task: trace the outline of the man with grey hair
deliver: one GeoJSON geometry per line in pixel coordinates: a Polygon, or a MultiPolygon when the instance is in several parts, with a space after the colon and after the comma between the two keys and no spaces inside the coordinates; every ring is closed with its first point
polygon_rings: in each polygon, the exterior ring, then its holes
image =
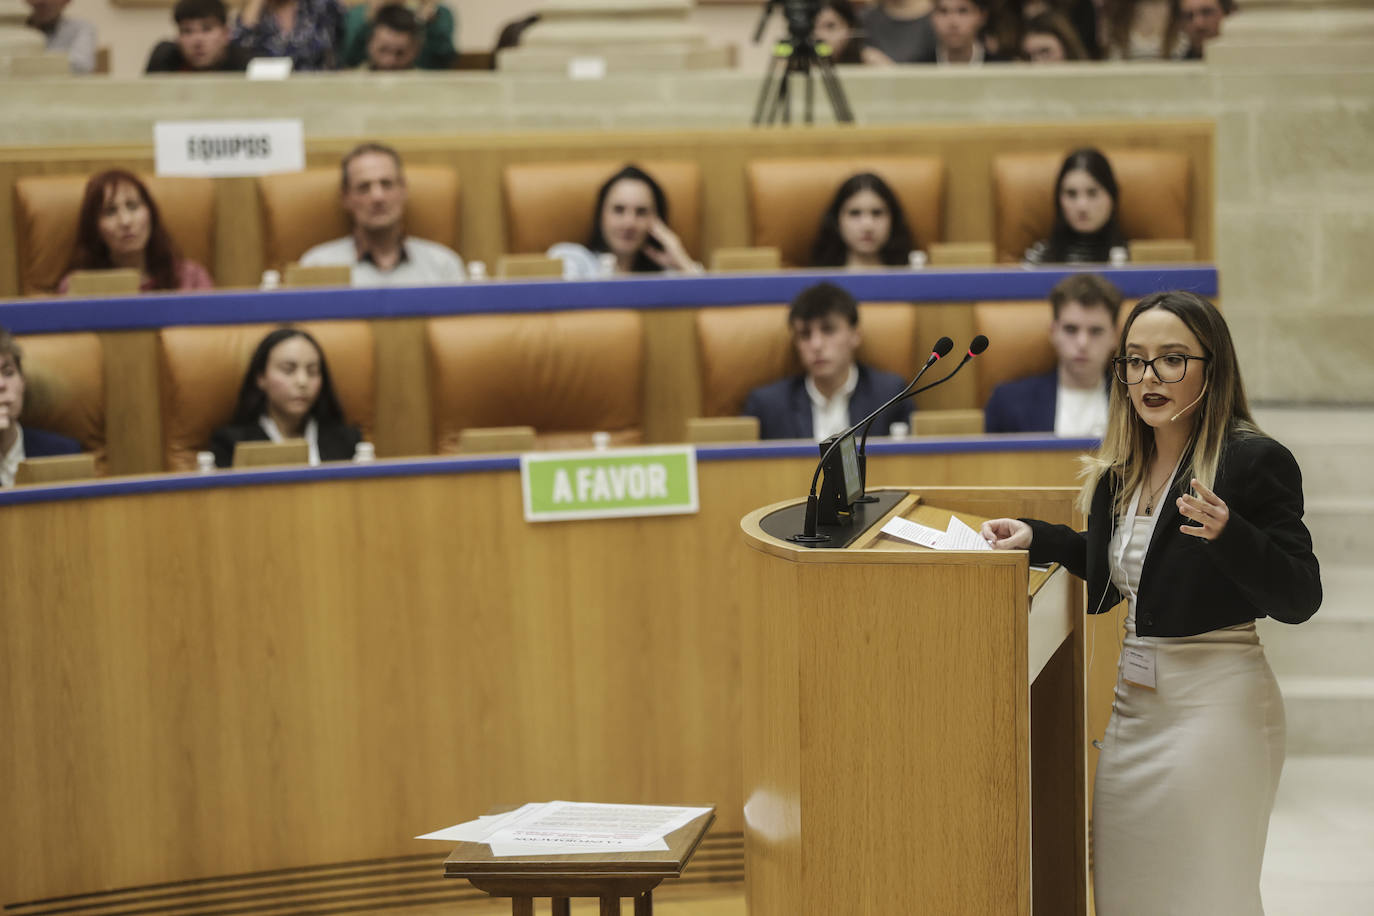
{"type": "Polygon", "coordinates": [[[465,280],[464,262],[457,253],[439,243],[406,235],[404,224],[407,190],[400,156],[393,148],[377,143],[364,143],[349,152],[341,162],[341,202],[353,221],[353,234],[312,247],[299,259],[303,266],[350,266],[353,287],[447,285],[465,280]]]}

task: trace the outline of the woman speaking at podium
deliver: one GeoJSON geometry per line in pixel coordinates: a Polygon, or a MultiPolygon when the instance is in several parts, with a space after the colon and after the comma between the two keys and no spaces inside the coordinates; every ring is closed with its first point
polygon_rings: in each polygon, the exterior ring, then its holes
{"type": "Polygon", "coordinates": [[[1229,330],[1213,304],[1188,292],[1164,292],[1142,299],[1126,321],[1115,361],[1108,428],[1099,452],[1087,458],[1080,507],[1088,519],[1086,533],[1034,520],[996,519],[983,525],[983,535],[995,549],[1029,549],[1031,563],[1058,562],[1088,582],[1087,608],[1098,614],[1125,600],[1128,606],[1112,714],[1102,742],[1093,800],[1094,891],[1100,916],[1173,913],[1262,914],[1259,883],[1268,823],[1284,758],[1285,727],[1282,698],[1256,633],[1254,619],[1264,616],[1299,624],[1316,612],[1321,600],[1319,569],[1305,524],[1300,470],[1289,451],[1259,430],[1250,415],[1229,330]]]}

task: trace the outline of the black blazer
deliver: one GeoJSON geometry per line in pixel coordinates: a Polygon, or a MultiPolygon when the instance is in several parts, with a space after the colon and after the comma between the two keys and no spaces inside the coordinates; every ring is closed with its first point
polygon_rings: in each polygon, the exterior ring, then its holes
{"type": "MultiPolygon", "coordinates": [[[[749,393],[742,414],[760,419],[760,439],[813,439],[814,431],[811,401],[805,387],[805,374],[800,374],[755,389],[749,393]]],[[[849,421],[852,426],[905,388],[908,382],[894,374],[859,364],[858,380],[849,402],[849,421]]],[[[887,435],[892,422],[909,422],[910,402],[900,402],[875,418],[872,432],[877,435],[887,435]]]]}
{"type": "Polygon", "coordinates": [[[984,432],[991,433],[1054,432],[1057,407],[1058,373],[1057,369],[1043,375],[1028,377],[1004,383],[995,388],[984,409],[984,432]]]}
{"type": "Polygon", "coordinates": [[[75,440],[52,432],[20,425],[25,457],[32,458],[81,453],[81,444],[75,440]]]}
{"type": "MultiPolygon", "coordinates": [[[[247,425],[234,425],[222,427],[213,432],[210,442],[210,450],[214,453],[216,465],[222,468],[232,467],[234,450],[237,442],[261,442],[270,441],[268,435],[258,423],[247,425]]],[[[320,424],[318,431],[318,446],[321,462],[352,460],[361,435],[356,427],[343,424],[320,424]]]]}
{"type": "MultiPolygon", "coordinates": [[[[1263,436],[1232,436],[1223,451],[1213,491],[1228,504],[1229,520],[1215,542],[1182,533],[1177,527],[1189,521],[1180,514],[1174,499],[1188,491],[1190,456],[1186,456],[1170,493],[1160,501],[1160,515],[1144,560],[1137,602],[1136,625],[1139,636],[1181,637],[1199,634],[1269,616],[1287,623],[1301,623],[1314,615],[1322,600],[1319,567],[1303,517],[1301,473],[1291,453],[1278,442],[1263,436]]],[[[1060,562],[1073,574],[1088,580],[1087,608],[1090,614],[1108,610],[1122,599],[1110,580],[1108,551],[1114,523],[1115,482],[1103,479],[1095,489],[1086,533],[1026,518],[1034,531],[1030,563],[1060,562]]]]}

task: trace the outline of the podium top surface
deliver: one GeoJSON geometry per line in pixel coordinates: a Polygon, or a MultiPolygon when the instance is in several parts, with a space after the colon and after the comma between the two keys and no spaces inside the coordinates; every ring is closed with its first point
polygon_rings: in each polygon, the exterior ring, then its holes
{"type": "Polygon", "coordinates": [[[444,863],[444,876],[454,878],[588,878],[600,876],[669,878],[681,874],[715,820],[715,809],[713,805],[709,811],[664,837],[669,848],[665,851],[495,857],[486,843],[459,843],[444,863]]]}

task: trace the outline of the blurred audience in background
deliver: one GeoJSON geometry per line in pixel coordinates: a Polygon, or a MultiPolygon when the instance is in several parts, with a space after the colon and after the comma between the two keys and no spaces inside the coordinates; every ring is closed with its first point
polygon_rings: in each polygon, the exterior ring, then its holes
{"type": "Polygon", "coordinates": [[[79,443],[66,437],[30,427],[22,426],[19,421],[24,409],[26,384],[22,368],[22,351],[19,345],[4,327],[0,327],[0,489],[14,486],[16,472],[20,464],[29,458],[78,453],[81,448],[79,443]]]}
{"type": "Polygon", "coordinates": [[[437,242],[407,235],[404,219],[408,193],[401,157],[396,150],[379,142],[362,143],[343,157],[341,164],[341,202],[353,225],[353,234],[314,246],[303,254],[299,262],[305,266],[350,266],[352,286],[359,287],[437,285],[463,282],[467,276],[459,254],[437,242]]]}
{"type": "Polygon", "coordinates": [[[209,445],[218,467],[231,467],[238,442],[282,442],[293,438],[306,440],[310,466],[323,462],[352,460],[361,437],[358,428],[347,423],[335,392],[324,352],[313,336],[297,328],[280,328],[268,333],[256,348],[242,382],[236,406],[229,424],[214,430],[209,445]]]}
{"type": "Polygon", "coordinates": [[[181,257],[162,221],[157,204],[142,181],[130,172],[114,169],[96,174],[87,182],[78,218],[77,240],[64,276],[58,285],[57,293],[68,292],[71,271],[130,269],[139,271],[141,291],[212,289],[213,282],[207,270],[195,261],[181,257]]]}
{"type": "Polygon", "coordinates": [[[1087,53],[1077,35],[1068,21],[1058,13],[1046,12],[1031,18],[1025,25],[1021,42],[1021,53],[1023,58],[1033,63],[1054,63],[1068,61],[1078,61],[1086,59],[1087,53]]]}
{"type": "Polygon", "coordinates": [[[151,53],[146,66],[146,72],[202,72],[241,71],[245,69],[250,56],[245,49],[233,43],[224,0],[178,0],[173,9],[173,17],[177,30],[177,40],[160,42],[151,53]]]}
{"type": "Polygon", "coordinates": [[[343,58],[343,66],[355,67],[365,64],[373,70],[402,70],[413,66],[422,69],[449,69],[456,58],[456,18],[451,8],[437,0],[425,0],[413,6],[392,0],[370,0],[349,8],[346,19],[343,58]],[[378,40],[379,30],[387,33],[378,40]]]}
{"type": "Polygon", "coordinates": [[[1236,10],[1234,0],[1170,0],[1170,19],[1165,42],[1166,46],[1175,48],[1177,55],[1184,59],[1195,60],[1202,58],[1205,44],[1221,35],[1222,21],[1236,10]]]}
{"type": "Polygon", "coordinates": [[[811,267],[856,267],[907,266],[911,252],[917,247],[899,201],[883,179],[872,173],[858,173],[842,183],[824,214],[813,246],[811,267]]]}
{"type": "Polygon", "coordinates": [[[1109,160],[1093,147],[1073,151],[1063,162],[1054,189],[1055,217],[1049,238],[1035,242],[1025,253],[1024,260],[1031,264],[1054,263],[1101,263],[1113,260],[1113,249],[1120,249],[1120,258],[1128,257],[1129,248],[1118,219],[1119,191],[1109,160]]]}
{"type": "Polygon", "coordinates": [[[246,49],[252,57],[287,57],[292,58],[294,70],[303,71],[336,69],[341,65],[344,34],[345,10],[340,0],[247,0],[239,14],[232,40],[246,49]]]}
{"type": "Polygon", "coordinates": [[[66,53],[73,74],[89,74],[95,70],[97,53],[97,31],[92,23],[66,16],[65,11],[70,0],[26,0],[31,10],[27,25],[43,33],[48,51],[66,53]]]}

